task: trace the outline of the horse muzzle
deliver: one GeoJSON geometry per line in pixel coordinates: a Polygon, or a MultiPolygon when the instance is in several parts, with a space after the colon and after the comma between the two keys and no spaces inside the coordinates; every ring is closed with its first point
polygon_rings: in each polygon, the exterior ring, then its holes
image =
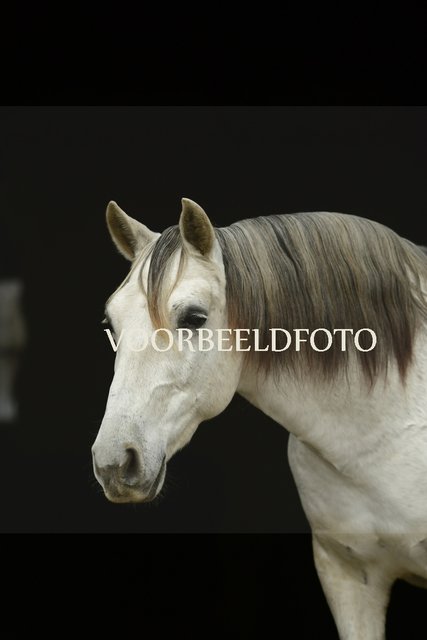
{"type": "Polygon", "coordinates": [[[164,454],[157,473],[148,478],[142,462],[142,457],[137,446],[127,445],[119,462],[109,462],[95,444],[92,448],[93,464],[95,476],[103,488],[106,496],[113,503],[136,502],[147,502],[154,499],[162,487],[166,473],[166,454],[164,454]]]}

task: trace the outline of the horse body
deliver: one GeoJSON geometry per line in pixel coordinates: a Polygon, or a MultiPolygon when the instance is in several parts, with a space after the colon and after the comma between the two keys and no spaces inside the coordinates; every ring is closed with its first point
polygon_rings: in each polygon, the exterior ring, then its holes
{"type": "MultiPolygon", "coordinates": [[[[308,375],[292,377],[284,370],[279,376],[263,375],[237,350],[224,351],[172,350],[160,352],[151,347],[137,353],[122,344],[118,347],[113,381],[104,419],[93,449],[95,474],[109,499],[116,502],[153,500],[164,482],[167,460],[190,440],[199,423],[223,412],[236,391],[290,432],[288,451],[290,465],[312,532],[316,568],[342,640],[378,640],[384,637],[384,623],[391,585],[399,577],[421,586],[427,586],[427,413],[425,390],[427,379],[427,341],[424,326],[416,333],[412,360],[403,385],[399,363],[390,357],[386,375],[377,377],[371,386],[365,384],[356,355],[349,354],[348,366],[327,380],[308,375]]],[[[188,259],[181,270],[178,253],[171,244],[164,317],[174,333],[180,327],[226,328],[230,319],[226,293],[226,272],[221,248],[204,211],[190,201],[185,201],[179,234],[188,259]]],[[[119,210],[116,205],[110,205],[108,217],[110,230],[118,248],[134,262],[130,275],[105,307],[116,336],[142,328],[154,331],[149,299],[156,281],[149,279],[157,236],[119,210]],[[145,246],[146,261],[137,261],[145,246]]]]}
{"type": "Polygon", "coordinates": [[[398,577],[420,586],[427,587],[427,514],[424,504],[427,487],[427,412],[423,394],[426,378],[426,349],[420,346],[406,386],[402,386],[397,371],[389,371],[386,384],[378,384],[368,396],[359,388],[360,380],[356,373],[346,384],[336,385],[326,393],[308,380],[303,385],[284,382],[282,393],[278,393],[277,385],[270,380],[260,387],[246,381],[237,391],[289,431],[288,458],[305,513],[312,529],[314,555],[317,571],[340,633],[340,638],[371,639],[383,638],[385,614],[391,586],[398,577]]]}

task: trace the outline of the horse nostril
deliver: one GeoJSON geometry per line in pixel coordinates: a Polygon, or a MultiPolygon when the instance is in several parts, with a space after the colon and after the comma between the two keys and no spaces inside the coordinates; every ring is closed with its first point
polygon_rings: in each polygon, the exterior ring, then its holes
{"type": "Polygon", "coordinates": [[[141,473],[141,465],[139,453],[136,449],[132,447],[128,447],[125,451],[126,451],[126,459],[124,463],[120,466],[120,471],[126,484],[133,484],[138,481],[141,473]]]}

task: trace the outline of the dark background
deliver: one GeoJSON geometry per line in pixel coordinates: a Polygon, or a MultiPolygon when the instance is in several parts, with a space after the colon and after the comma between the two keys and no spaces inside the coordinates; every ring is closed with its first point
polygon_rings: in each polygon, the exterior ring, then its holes
{"type": "MultiPolygon", "coordinates": [[[[415,243],[426,244],[427,109],[416,107],[4,107],[0,109],[0,190],[2,223],[7,226],[20,274],[25,283],[24,307],[30,334],[17,386],[21,414],[14,425],[0,424],[0,531],[30,533],[280,533],[289,535],[257,537],[228,543],[239,568],[239,580],[247,585],[254,570],[267,583],[277,554],[289,563],[282,580],[294,584],[288,595],[303,593],[319,605],[326,634],[334,629],[313,567],[308,523],[305,519],[287,462],[287,432],[237,396],[222,415],[200,426],[190,444],[170,461],[166,488],[157,503],[135,506],[109,504],[92,474],[90,449],[101,422],[113,373],[114,355],[101,325],[104,302],[126,275],[129,265],[114,248],[105,225],[105,209],[110,199],[156,232],[178,222],[182,196],[197,201],[218,227],[252,216],[306,211],[327,210],[363,216],[381,222],[415,243]]],[[[426,597],[423,591],[398,583],[393,593],[393,630],[397,629],[405,604],[414,618],[426,597]]],[[[210,539],[209,568],[220,582],[224,537],[210,539]]],[[[231,591],[235,579],[227,573],[231,591]]],[[[251,612],[251,598],[244,600],[251,612]]]]}

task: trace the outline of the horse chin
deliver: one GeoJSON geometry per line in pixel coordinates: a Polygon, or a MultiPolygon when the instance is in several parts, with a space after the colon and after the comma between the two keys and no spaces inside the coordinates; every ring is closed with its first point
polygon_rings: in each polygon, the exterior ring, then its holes
{"type": "Polygon", "coordinates": [[[110,485],[104,488],[104,493],[108,500],[114,503],[140,503],[152,501],[159,493],[163,485],[166,473],[166,462],[164,457],[164,459],[155,480],[147,490],[147,484],[139,486],[137,485],[128,485],[123,483],[119,484],[110,485]]]}

